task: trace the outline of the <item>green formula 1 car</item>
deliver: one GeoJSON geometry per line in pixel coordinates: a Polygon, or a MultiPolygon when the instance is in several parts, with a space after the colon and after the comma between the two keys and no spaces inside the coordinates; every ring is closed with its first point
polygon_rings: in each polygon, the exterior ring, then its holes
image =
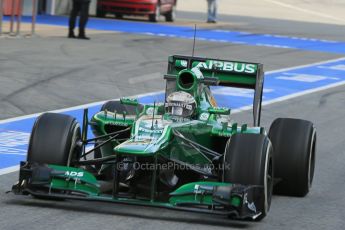
{"type": "Polygon", "coordinates": [[[40,198],[73,199],[141,205],[215,214],[222,214],[232,218],[260,220],[266,216],[269,210],[273,193],[292,196],[304,196],[308,193],[312,183],[315,163],[316,132],[312,123],[304,120],[285,118],[278,118],[272,124],[268,132],[260,125],[260,118],[264,76],[262,64],[231,61],[182,56],[169,56],[168,73],[163,77],[166,81],[165,101],[146,105],[139,104],[137,99],[123,98],[119,101],[110,101],[104,104],[100,111],[89,119],[85,109],[82,126],[73,117],[62,114],[45,113],[38,117],[32,130],[26,162],[21,162],[19,181],[12,189],[15,194],[31,195],[40,198]],[[253,110],[253,126],[245,124],[239,125],[231,120],[231,109],[217,107],[216,102],[210,90],[211,85],[254,89],[253,110]],[[87,140],[89,126],[95,136],[87,140]]]}

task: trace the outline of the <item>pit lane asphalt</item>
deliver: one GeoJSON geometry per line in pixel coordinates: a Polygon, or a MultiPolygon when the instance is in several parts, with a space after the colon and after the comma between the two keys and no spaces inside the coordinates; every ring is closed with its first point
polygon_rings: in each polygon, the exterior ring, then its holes
{"type": "MultiPolygon", "coordinates": [[[[229,227],[243,229],[343,229],[345,212],[344,183],[345,171],[343,165],[345,158],[345,143],[343,134],[345,86],[333,88],[264,107],[261,121],[267,128],[275,117],[297,117],[313,121],[318,131],[317,159],[314,184],[310,194],[306,198],[274,197],[269,215],[261,223],[233,221],[221,217],[160,209],[92,202],[66,201],[62,202],[37,200],[27,197],[20,197],[5,193],[17,179],[17,172],[0,176],[0,229],[167,229],[224,229],[229,227]]],[[[32,39],[0,39],[0,117],[6,118],[92,102],[164,89],[164,82],[159,80],[149,80],[145,83],[129,84],[128,79],[142,75],[161,73],[166,71],[168,55],[176,53],[189,55],[191,51],[191,40],[109,33],[94,35],[91,41],[68,40],[62,37],[40,37],[32,39]]],[[[264,64],[266,70],[273,70],[337,58],[342,56],[332,54],[263,47],[252,47],[240,45],[206,42],[197,42],[196,55],[203,56],[260,62],[264,64]]],[[[234,115],[234,119],[240,122],[251,120],[250,111],[234,115]]]]}

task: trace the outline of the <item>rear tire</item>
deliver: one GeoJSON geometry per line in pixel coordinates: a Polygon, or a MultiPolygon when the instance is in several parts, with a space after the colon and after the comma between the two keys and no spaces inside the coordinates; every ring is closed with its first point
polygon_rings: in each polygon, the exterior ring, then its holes
{"type": "Polygon", "coordinates": [[[255,203],[257,210],[261,210],[262,214],[254,220],[261,220],[266,216],[270,208],[271,200],[273,189],[273,151],[271,143],[267,136],[256,134],[234,134],[229,140],[226,146],[224,157],[224,161],[223,182],[236,183],[244,185],[259,185],[264,187],[264,196],[260,198],[258,202],[255,203]]]}
{"type": "Polygon", "coordinates": [[[27,161],[43,164],[52,164],[66,166],[70,166],[74,160],[78,160],[81,153],[81,149],[76,143],[81,140],[81,135],[79,123],[72,117],[64,114],[44,113],[37,118],[33,127],[31,134],[27,158],[27,161]]]}
{"type": "Polygon", "coordinates": [[[280,180],[274,188],[274,193],[282,195],[303,197],[307,195],[311,187],[313,180],[315,164],[316,140],[316,131],[312,123],[305,120],[285,118],[277,118],[272,124],[270,128],[269,135],[274,149],[275,173],[275,177],[280,180]]]}
{"type": "Polygon", "coordinates": [[[123,19],[123,14],[122,14],[116,13],[118,14],[115,14],[116,19],[123,19]]]}
{"type": "Polygon", "coordinates": [[[176,8],[177,7],[173,6],[171,11],[166,14],[165,17],[166,21],[169,22],[174,22],[176,18],[176,8]]]}

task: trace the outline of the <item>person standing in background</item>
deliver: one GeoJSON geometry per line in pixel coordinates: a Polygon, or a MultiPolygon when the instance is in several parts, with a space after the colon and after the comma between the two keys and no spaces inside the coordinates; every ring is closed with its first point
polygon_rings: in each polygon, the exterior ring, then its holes
{"type": "Polygon", "coordinates": [[[90,0],[72,0],[72,9],[70,14],[69,23],[69,29],[68,38],[76,38],[89,40],[91,38],[86,37],[85,30],[86,25],[88,20],[90,0]],[[74,29],[76,25],[76,21],[78,14],[80,15],[79,22],[79,34],[77,38],[74,33],[74,29]]]}
{"type": "Polygon", "coordinates": [[[207,23],[216,23],[217,21],[217,9],[218,1],[216,0],[207,0],[208,6],[208,16],[207,23]]]}

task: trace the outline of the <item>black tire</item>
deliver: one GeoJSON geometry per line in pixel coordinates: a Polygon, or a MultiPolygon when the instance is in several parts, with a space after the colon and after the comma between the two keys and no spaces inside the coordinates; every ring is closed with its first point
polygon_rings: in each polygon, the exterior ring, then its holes
{"type": "Polygon", "coordinates": [[[236,134],[231,137],[227,143],[224,156],[223,182],[236,183],[246,185],[255,185],[264,186],[264,196],[261,196],[256,204],[256,208],[261,211],[262,214],[254,220],[261,220],[266,216],[270,208],[273,189],[273,151],[271,143],[269,139],[266,135],[252,134],[236,134]]]}
{"type": "Polygon", "coordinates": [[[115,13],[115,17],[118,19],[123,19],[123,14],[121,14],[117,13],[116,15],[115,13]]]}
{"type": "MultiPolygon", "coordinates": [[[[112,112],[116,111],[117,113],[122,114],[123,114],[125,111],[127,115],[136,115],[137,111],[136,111],[138,108],[138,112],[141,112],[143,109],[143,105],[139,104],[137,108],[136,107],[134,106],[122,105],[120,101],[108,101],[101,107],[100,111],[107,111],[105,110],[112,112]]],[[[96,149],[94,152],[94,158],[100,158],[102,157],[101,150],[102,149],[96,149]]],[[[100,147],[105,151],[109,151],[109,147],[110,149],[112,147],[110,143],[100,147]]],[[[101,166],[97,164],[96,169],[99,170],[101,166]]],[[[97,145],[98,144],[95,144],[95,148],[97,145]]]]}
{"type": "Polygon", "coordinates": [[[81,152],[81,147],[77,145],[77,142],[81,140],[80,126],[76,119],[70,116],[62,114],[44,113],[37,118],[33,127],[31,134],[27,158],[27,161],[43,164],[52,164],[66,166],[71,165],[72,161],[79,159],[81,152]]]}
{"type": "Polygon", "coordinates": [[[166,14],[165,17],[166,21],[169,22],[174,22],[176,18],[176,8],[177,7],[173,6],[171,11],[166,14]]]}
{"type": "Polygon", "coordinates": [[[155,13],[153,14],[149,14],[149,21],[152,22],[158,22],[160,17],[160,4],[157,4],[155,9],[155,13]]]}
{"type": "Polygon", "coordinates": [[[274,193],[283,195],[303,197],[307,195],[311,187],[313,180],[315,164],[316,138],[316,131],[312,123],[305,120],[285,118],[277,118],[272,124],[270,128],[269,135],[270,139],[271,139],[274,151],[275,171],[275,176],[279,182],[274,186],[274,193]]]}
{"type": "Polygon", "coordinates": [[[106,13],[101,7],[97,7],[96,12],[96,17],[103,18],[105,18],[106,14],[106,13]]]}
{"type": "MultiPolygon", "coordinates": [[[[134,106],[123,105],[120,101],[108,101],[101,107],[100,111],[104,111],[106,110],[112,112],[116,111],[118,113],[123,114],[125,111],[127,115],[136,115],[136,110],[137,108],[134,106]]],[[[140,113],[143,108],[143,105],[139,104],[138,107],[138,110],[140,113]]]]}

